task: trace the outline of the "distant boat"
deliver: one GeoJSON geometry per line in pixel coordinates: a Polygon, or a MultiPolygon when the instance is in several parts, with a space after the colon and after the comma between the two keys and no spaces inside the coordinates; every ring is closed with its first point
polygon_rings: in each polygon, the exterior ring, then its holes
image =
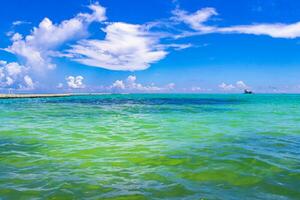
{"type": "Polygon", "coordinates": [[[244,90],[244,94],[252,94],[254,93],[250,90],[246,89],[244,90]]]}

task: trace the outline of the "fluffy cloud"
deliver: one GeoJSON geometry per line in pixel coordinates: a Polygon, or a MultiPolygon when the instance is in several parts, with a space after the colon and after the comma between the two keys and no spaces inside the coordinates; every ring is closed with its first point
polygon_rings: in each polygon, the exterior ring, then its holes
{"type": "Polygon", "coordinates": [[[8,63],[5,61],[0,61],[0,87],[3,88],[12,88],[33,89],[34,87],[34,83],[31,78],[27,73],[28,69],[26,67],[15,62],[8,63]]]}
{"type": "Polygon", "coordinates": [[[98,2],[95,2],[95,3],[88,6],[89,9],[93,11],[93,13],[91,14],[86,13],[82,13],[78,14],[78,16],[83,18],[88,22],[93,22],[93,21],[97,22],[101,22],[106,20],[107,19],[106,14],[106,8],[102,7],[98,2]]]}
{"type": "Polygon", "coordinates": [[[127,89],[131,90],[146,91],[158,91],[162,89],[162,88],[157,87],[153,85],[153,84],[149,86],[145,86],[141,84],[136,82],[137,79],[136,76],[135,76],[129,75],[131,76],[128,76],[125,83],[127,84],[125,85],[127,89]]]}
{"type": "Polygon", "coordinates": [[[109,24],[103,31],[106,33],[105,40],[85,40],[81,41],[76,45],[72,45],[73,48],[67,51],[71,54],[73,60],[88,66],[99,67],[111,70],[127,70],[131,71],[138,70],[142,70],[148,68],[150,64],[162,59],[166,56],[167,52],[161,49],[156,38],[146,31],[142,25],[136,25],[118,22],[109,24]]]}
{"type": "Polygon", "coordinates": [[[23,37],[21,34],[17,33],[16,33],[12,35],[11,40],[13,41],[17,41],[22,39],[23,37]]]}
{"type": "Polygon", "coordinates": [[[74,77],[75,76],[70,76],[66,78],[68,87],[72,89],[80,89],[85,88],[85,85],[83,83],[84,78],[82,76],[78,76],[74,77]]]}
{"type": "MultiPolygon", "coordinates": [[[[142,25],[119,22],[107,22],[102,24],[106,28],[100,29],[106,34],[105,38],[101,40],[93,39],[83,39],[88,37],[88,26],[93,22],[102,22],[106,20],[106,9],[97,2],[88,6],[92,13],[79,13],[73,19],[65,20],[58,24],[53,23],[48,17],[44,18],[37,27],[34,27],[29,35],[24,36],[19,33],[10,32],[9,36],[12,42],[5,50],[16,55],[25,61],[25,65],[31,67],[36,70],[42,71],[46,68],[51,69],[57,67],[53,61],[53,57],[64,57],[88,66],[99,67],[111,70],[126,70],[131,71],[147,69],[152,64],[164,58],[167,54],[168,49],[180,50],[191,47],[193,44],[177,44],[171,43],[165,44],[159,43],[164,34],[150,31],[152,27],[147,24],[142,25]],[[64,51],[65,45],[69,43],[71,45],[70,49],[64,51]]],[[[179,10],[175,13],[185,21],[193,23],[193,27],[197,27],[193,20],[204,21],[216,12],[212,9],[205,9],[200,13],[199,11],[196,16],[186,16],[186,13],[179,10]]],[[[23,22],[17,21],[13,24],[18,25],[23,22]]]]}
{"type": "Polygon", "coordinates": [[[24,81],[26,84],[26,85],[29,89],[33,89],[34,88],[34,84],[30,76],[29,75],[25,75],[24,77],[24,81]]]}
{"type": "Polygon", "coordinates": [[[142,85],[142,84],[137,82],[137,77],[132,75],[129,75],[125,81],[121,80],[116,80],[112,85],[108,87],[109,90],[116,91],[136,92],[155,92],[166,91],[174,89],[175,85],[174,83],[171,83],[167,85],[164,87],[158,87],[153,84],[149,85],[142,85]]]}
{"type": "Polygon", "coordinates": [[[212,26],[208,26],[204,25],[204,21],[205,22],[211,17],[218,14],[214,8],[204,8],[199,10],[194,13],[189,14],[185,11],[183,10],[177,9],[172,12],[174,16],[172,19],[176,21],[183,22],[190,26],[192,29],[203,32],[207,33],[215,31],[216,28],[212,26]]]}
{"type": "Polygon", "coordinates": [[[63,44],[75,38],[79,38],[86,35],[86,31],[87,27],[91,22],[96,21],[98,22],[106,19],[105,14],[105,9],[97,3],[89,6],[89,8],[93,11],[91,14],[87,13],[81,13],[71,19],[63,21],[59,24],[54,24],[49,18],[44,18],[40,23],[38,27],[34,27],[31,33],[23,39],[22,34],[16,33],[10,38],[13,42],[11,46],[5,48],[5,50],[18,56],[22,58],[26,61],[26,65],[36,69],[53,68],[56,66],[52,63],[51,56],[51,52],[63,44]]]}
{"type": "Polygon", "coordinates": [[[231,84],[227,84],[223,82],[223,83],[218,86],[218,87],[222,89],[222,90],[229,91],[233,89],[236,89],[234,88],[236,87],[231,84]]]}
{"type": "Polygon", "coordinates": [[[242,90],[247,89],[250,88],[242,81],[237,81],[236,83],[236,87],[240,89],[244,89],[242,90]]]}
{"type": "Polygon", "coordinates": [[[232,84],[227,84],[223,82],[223,83],[218,86],[221,89],[225,91],[230,91],[236,89],[240,90],[249,89],[250,87],[246,85],[243,81],[237,81],[234,85],[232,84]]]}
{"type": "Polygon", "coordinates": [[[123,81],[121,80],[116,80],[111,87],[111,88],[118,89],[125,89],[125,85],[123,81]]]}

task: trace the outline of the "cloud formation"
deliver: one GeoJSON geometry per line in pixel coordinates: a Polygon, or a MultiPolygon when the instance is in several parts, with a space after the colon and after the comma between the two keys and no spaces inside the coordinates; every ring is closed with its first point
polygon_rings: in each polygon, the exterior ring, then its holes
{"type": "Polygon", "coordinates": [[[24,82],[26,83],[26,87],[29,89],[34,89],[34,83],[30,76],[29,75],[25,75],[24,78],[24,82]]]}
{"type": "MultiPolygon", "coordinates": [[[[81,89],[85,88],[85,86],[83,82],[84,78],[81,76],[70,76],[66,78],[67,84],[70,89],[81,89]]],[[[60,84],[59,86],[61,86],[60,84]]]]}
{"type": "Polygon", "coordinates": [[[240,90],[243,90],[251,88],[242,81],[238,81],[234,84],[228,84],[224,83],[224,82],[219,85],[217,86],[224,91],[240,90]]]}
{"type": "Polygon", "coordinates": [[[23,38],[23,37],[20,33],[16,33],[12,35],[11,40],[14,42],[9,47],[5,48],[5,50],[18,56],[25,60],[26,66],[32,67],[34,69],[39,70],[47,68],[52,70],[56,65],[52,61],[51,57],[52,51],[65,43],[74,39],[82,37],[87,35],[87,26],[92,22],[100,22],[106,19],[105,13],[105,9],[97,3],[89,6],[93,13],[80,13],[73,18],[63,21],[59,24],[55,24],[47,17],[43,19],[40,23],[38,27],[34,27],[31,33],[23,38]]]}
{"type": "Polygon", "coordinates": [[[236,34],[243,34],[262,35],[266,35],[275,38],[282,38],[291,39],[295,38],[300,37],[300,22],[290,24],[278,23],[267,23],[244,25],[231,26],[225,27],[213,26],[205,25],[205,23],[209,21],[212,17],[218,14],[215,8],[203,8],[193,13],[189,13],[185,11],[178,8],[172,12],[174,16],[172,19],[176,21],[185,23],[192,29],[197,32],[191,33],[193,32],[185,32],[177,36],[178,37],[192,36],[199,34],[219,33],[236,34]]]}
{"type": "Polygon", "coordinates": [[[300,22],[296,22],[298,23],[288,24],[277,23],[273,24],[264,24],[244,25],[234,26],[228,27],[220,28],[219,27],[217,31],[221,33],[237,33],[244,34],[263,35],[267,35],[274,38],[282,38],[291,39],[295,38],[300,37],[300,22]]]}
{"type": "Polygon", "coordinates": [[[231,84],[227,84],[223,82],[224,83],[221,83],[218,87],[225,91],[229,91],[236,88],[235,87],[235,86],[231,84]]]}
{"type": "Polygon", "coordinates": [[[12,26],[18,26],[24,24],[30,24],[30,22],[18,20],[16,22],[15,20],[12,24],[12,26]]]}
{"type": "Polygon", "coordinates": [[[28,68],[15,62],[8,63],[5,61],[0,61],[0,88],[9,88],[30,89],[34,88],[34,83],[31,78],[27,73],[28,73],[28,68]]]}
{"type": "Polygon", "coordinates": [[[143,70],[147,68],[152,64],[164,58],[167,54],[167,52],[159,46],[158,40],[145,30],[143,26],[119,22],[115,23],[112,23],[102,30],[106,33],[104,40],[83,40],[78,42],[78,44],[72,46],[72,49],[68,50],[68,52],[72,59],[82,64],[95,67],[99,67],[111,70],[129,70],[127,71],[143,70]]]}
{"type": "MultiPolygon", "coordinates": [[[[164,58],[168,53],[167,49],[171,48],[179,50],[191,47],[193,44],[173,44],[175,43],[163,44],[160,43],[160,37],[168,37],[171,33],[166,30],[163,36],[150,31],[150,29],[160,25],[156,23],[150,23],[140,25],[121,22],[107,22],[105,27],[101,30],[106,34],[104,39],[82,39],[88,36],[87,28],[93,22],[102,22],[107,20],[106,13],[106,9],[97,2],[88,6],[92,13],[79,13],[73,19],[65,20],[58,24],[54,24],[49,18],[45,17],[38,26],[33,28],[32,32],[27,37],[19,33],[15,33],[10,36],[13,43],[8,47],[4,49],[24,59],[25,65],[35,68],[33,69],[55,68],[56,64],[52,61],[52,57],[63,56],[87,66],[99,67],[111,70],[124,70],[131,71],[147,69],[152,64],[164,58]],[[72,42],[71,48],[64,51],[57,51],[57,48],[69,42],[72,42]]],[[[195,35],[199,34],[220,33],[232,33],[262,35],[268,35],[275,38],[295,38],[300,36],[300,22],[292,24],[265,24],[243,25],[220,27],[216,25],[207,25],[207,22],[214,16],[218,15],[216,9],[211,7],[203,8],[193,13],[189,13],[177,7],[172,13],[171,21],[187,24],[195,32],[185,31],[175,35],[175,38],[195,35]]],[[[17,21],[12,24],[18,25],[24,23],[20,21],[17,21]]],[[[171,22],[167,22],[170,29],[174,26],[171,22]]]]}
{"type": "Polygon", "coordinates": [[[215,31],[216,28],[212,26],[208,26],[203,23],[209,21],[207,20],[213,16],[218,15],[218,14],[214,8],[207,7],[209,8],[204,8],[199,10],[194,13],[189,14],[187,11],[182,10],[178,8],[176,9],[172,12],[174,16],[174,17],[171,18],[176,21],[185,23],[191,27],[192,29],[205,33],[209,33],[215,31]]]}
{"type": "Polygon", "coordinates": [[[115,89],[121,89],[121,90],[125,89],[125,85],[123,81],[121,80],[116,80],[112,85],[110,88],[115,89]]]}
{"type": "Polygon", "coordinates": [[[249,89],[249,85],[248,87],[243,81],[237,81],[236,83],[236,87],[243,90],[245,89],[249,89]]]}
{"type": "Polygon", "coordinates": [[[137,82],[137,77],[133,75],[129,75],[126,80],[116,80],[112,85],[108,87],[108,89],[114,92],[154,92],[169,91],[174,89],[175,85],[174,83],[170,83],[163,87],[159,87],[154,85],[155,84],[148,85],[144,85],[140,83],[137,82]]]}

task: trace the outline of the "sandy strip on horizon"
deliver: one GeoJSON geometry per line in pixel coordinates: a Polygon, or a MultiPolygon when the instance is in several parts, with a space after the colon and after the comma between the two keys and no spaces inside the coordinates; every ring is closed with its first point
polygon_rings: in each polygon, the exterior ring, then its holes
{"type": "Polygon", "coordinates": [[[72,94],[0,94],[0,99],[9,98],[34,98],[51,97],[63,97],[72,96],[72,94]]]}

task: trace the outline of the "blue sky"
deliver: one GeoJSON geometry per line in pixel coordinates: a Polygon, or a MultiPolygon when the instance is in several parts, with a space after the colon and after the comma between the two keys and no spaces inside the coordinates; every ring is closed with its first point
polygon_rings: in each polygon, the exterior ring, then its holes
{"type": "Polygon", "coordinates": [[[3,0],[0,7],[0,92],[85,92],[156,92],[231,93],[240,93],[244,88],[264,93],[275,92],[300,93],[300,38],[300,2],[295,0],[243,0],[239,1],[229,0],[157,0],[147,1],[129,0],[125,1],[113,0],[79,0],[75,1],[63,0],[58,1],[52,0],[3,0]]]}

